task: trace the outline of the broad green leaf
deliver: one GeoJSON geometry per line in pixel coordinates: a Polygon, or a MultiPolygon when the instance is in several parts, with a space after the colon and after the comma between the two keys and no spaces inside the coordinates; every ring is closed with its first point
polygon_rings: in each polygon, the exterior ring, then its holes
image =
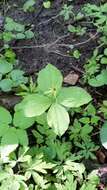
{"type": "Polygon", "coordinates": [[[34,37],[34,33],[30,30],[26,30],[28,31],[25,31],[25,35],[27,39],[32,39],[34,37]]]}
{"type": "Polygon", "coordinates": [[[25,26],[22,24],[14,22],[14,30],[18,32],[24,32],[25,30],[25,26]]]}
{"type": "Polygon", "coordinates": [[[102,72],[94,78],[93,78],[89,80],[89,84],[94,87],[99,87],[103,85],[107,84],[107,70],[105,69],[106,70],[102,70],[102,72]]]}
{"type": "Polygon", "coordinates": [[[44,176],[42,176],[36,172],[32,171],[32,176],[35,183],[40,187],[42,188],[40,189],[49,189],[47,188],[48,184],[47,182],[49,182],[47,180],[42,177],[44,176]]]}
{"type": "Polygon", "coordinates": [[[101,142],[105,149],[107,149],[107,122],[105,122],[100,131],[100,136],[101,142]]]}
{"type": "Polygon", "coordinates": [[[92,99],[90,95],[83,89],[79,87],[71,87],[67,88],[62,88],[62,89],[59,94],[58,98],[58,102],[63,105],[67,107],[79,107],[90,102],[92,99]]]}
{"type": "Polygon", "coordinates": [[[29,10],[35,3],[35,0],[28,0],[24,3],[23,8],[25,12],[29,10]]]}
{"type": "Polygon", "coordinates": [[[9,128],[3,136],[1,142],[1,144],[2,146],[7,145],[17,145],[18,143],[18,138],[16,133],[16,129],[14,128],[9,128]]]}
{"type": "Polygon", "coordinates": [[[15,111],[22,110],[25,116],[27,117],[31,117],[38,116],[42,114],[48,109],[51,104],[51,100],[47,97],[42,95],[36,94],[32,95],[30,95],[26,96],[22,102],[16,105],[15,109],[17,110],[15,111]]]}
{"type": "Polygon", "coordinates": [[[75,33],[76,31],[76,30],[75,26],[71,25],[68,25],[68,31],[72,33],[75,33]]]}
{"type": "Polygon", "coordinates": [[[107,56],[107,48],[105,48],[104,51],[104,55],[107,56]]]}
{"type": "Polygon", "coordinates": [[[24,146],[28,146],[28,141],[27,132],[26,131],[21,129],[17,129],[16,132],[17,137],[20,145],[24,146]]]}
{"type": "Polygon", "coordinates": [[[50,127],[52,127],[54,131],[57,135],[62,136],[68,128],[69,124],[69,116],[65,108],[62,106],[56,103],[57,104],[53,104],[50,108],[47,115],[47,120],[50,127]]]}
{"type": "Polygon", "coordinates": [[[25,35],[22,33],[17,33],[16,35],[16,39],[25,39],[25,35]]]}
{"type": "Polygon", "coordinates": [[[7,31],[11,31],[24,32],[25,28],[26,27],[22,24],[15,22],[12,18],[8,17],[6,19],[6,23],[4,27],[6,31],[7,33],[7,31]]]}
{"type": "Polygon", "coordinates": [[[83,138],[84,139],[87,135],[88,134],[92,132],[93,128],[92,126],[86,125],[82,127],[81,130],[81,135],[83,138]]]}
{"type": "Polygon", "coordinates": [[[11,32],[3,32],[3,38],[4,42],[8,42],[14,39],[15,35],[11,32]]]}
{"type": "Polygon", "coordinates": [[[5,74],[9,73],[12,69],[13,68],[12,64],[11,64],[4,60],[0,60],[0,72],[1,74],[5,74]]]}
{"type": "Polygon", "coordinates": [[[18,146],[18,140],[17,136],[16,131],[14,128],[10,128],[10,130],[9,128],[7,132],[6,130],[6,132],[3,136],[1,140],[1,144],[0,149],[1,158],[5,158],[5,157],[9,156],[9,154],[15,150],[18,146]]]}
{"type": "Polygon", "coordinates": [[[32,126],[35,121],[35,118],[30,117],[32,118],[25,117],[24,113],[22,111],[18,111],[16,112],[15,112],[13,120],[13,124],[17,127],[23,129],[30,128],[28,127],[32,126]]]}
{"type": "Polygon", "coordinates": [[[99,87],[104,85],[103,77],[101,75],[95,78],[89,79],[88,83],[92,86],[95,87],[99,87]]]}
{"type": "Polygon", "coordinates": [[[107,64],[107,57],[102,57],[101,62],[101,64],[107,64]]]}
{"type": "Polygon", "coordinates": [[[13,86],[13,81],[10,79],[4,79],[0,81],[0,87],[2,91],[7,92],[11,90],[13,86]]]}
{"type": "Polygon", "coordinates": [[[0,127],[0,137],[1,137],[6,133],[8,129],[8,125],[6,124],[2,124],[1,122],[0,127]]]}
{"type": "Polygon", "coordinates": [[[0,125],[5,124],[7,125],[11,123],[12,122],[12,118],[9,111],[6,109],[0,106],[0,125]]]}
{"type": "Polygon", "coordinates": [[[33,163],[31,163],[31,169],[35,171],[43,174],[47,174],[48,173],[47,170],[51,169],[57,165],[54,164],[49,162],[48,164],[45,160],[44,162],[41,158],[35,158],[33,161],[33,163]]]}
{"type": "Polygon", "coordinates": [[[38,88],[39,90],[44,92],[48,94],[55,95],[57,94],[60,89],[62,85],[63,78],[62,75],[58,69],[54,66],[50,64],[49,63],[46,67],[39,72],[37,81],[38,83],[38,88]]]}
{"type": "Polygon", "coordinates": [[[107,3],[105,1],[105,3],[101,5],[101,12],[106,13],[107,13],[107,3]]]}
{"type": "Polygon", "coordinates": [[[10,175],[8,172],[4,171],[0,171],[0,182],[9,177],[10,175]]]}
{"type": "Polygon", "coordinates": [[[47,125],[47,116],[46,112],[41,115],[36,117],[35,119],[38,124],[43,125],[47,125]]]}
{"type": "Polygon", "coordinates": [[[11,190],[20,190],[20,185],[19,181],[14,180],[12,184],[11,183],[11,187],[9,184],[9,188],[11,188],[11,190]]]}

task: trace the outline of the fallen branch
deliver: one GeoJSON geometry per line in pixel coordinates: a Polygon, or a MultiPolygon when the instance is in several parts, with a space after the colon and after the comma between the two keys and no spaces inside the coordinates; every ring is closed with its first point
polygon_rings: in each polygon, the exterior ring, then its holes
{"type": "Polygon", "coordinates": [[[57,45],[57,47],[65,47],[70,49],[74,49],[72,48],[83,45],[89,42],[97,37],[99,33],[97,31],[93,36],[86,40],[85,41],[74,44],[70,44],[60,43],[58,44],[59,41],[69,36],[70,35],[65,35],[60,37],[53,42],[45,44],[38,45],[26,46],[13,46],[10,48],[15,49],[27,49],[42,48],[47,48],[45,47],[49,48],[55,45],[57,45]]]}

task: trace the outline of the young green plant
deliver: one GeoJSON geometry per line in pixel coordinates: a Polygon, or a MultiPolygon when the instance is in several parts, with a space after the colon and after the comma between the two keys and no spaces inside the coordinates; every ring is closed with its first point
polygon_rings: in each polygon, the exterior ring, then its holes
{"type": "Polygon", "coordinates": [[[62,87],[63,77],[61,73],[57,68],[50,64],[49,63],[46,67],[39,72],[37,82],[38,86],[37,87],[38,91],[34,94],[29,94],[25,96],[22,102],[16,105],[15,110],[20,112],[21,111],[23,112],[26,117],[30,117],[39,116],[43,114],[43,113],[47,111],[47,121],[49,126],[53,128],[54,131],[57,135],[62,136],[68,128],[70,121],[69,115],[68,112],[69,108],[78,107],[82,106],[82,105],[86,104],[92,100],[91,96],[83,89],[79,87],[71,87],[65,88],[67,87],[62,87]]]}

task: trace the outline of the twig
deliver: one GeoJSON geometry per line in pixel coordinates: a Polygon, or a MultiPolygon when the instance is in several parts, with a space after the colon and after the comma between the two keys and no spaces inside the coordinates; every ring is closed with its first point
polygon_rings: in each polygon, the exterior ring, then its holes
{"type": "Polygon", "coordinates": [[[71,45],[73,48],[77,46],[83,45],[87,43],[96,38],[96,36],[100,33],[96,32],[94,35],[85,41],[74,44],[67,44],[61,43],[63,44],[56,44],[60,47],[66,47],[70,48],[71,45]]]}
{"type": "Polygon", "coordinates": [[[91,40],[96,38],[96,36],[100,33],[96,32],[98,33],[94,33],[96,34],[94,35],[85,41],[79,43],[73,44],[63,44],[65,43],[60,44],[62,43],[58,44],[59,41],[69,36],[70,35],[65,35],[60,37],[53,42],[45,44],[38,45],[26,46],[13,46],[10,48],[15,49],[28,49],[41,48],[45,48],[45,47],[49,48],[55,45],[56,43],[58,47],[63,47],[70,48],[71,50],[71,45],[73,49],[74,47],[82,45],[87,43],[91,41],[91,40]]]}
{"type": "Polygon", "coordinates": [[[50,47],[55,45],[56,44],[61,40],[69,36],[69,34],[65,35],[64,35],[58,38],[53,42],[45,44],[38,45],[24,46],[13,46],[10,48],[15,49],[28,49],[41,48],[46,48],[44,47],[50,48],[50,47]]]}
{"type": "Polygon", "coordinates": [[[60,50],[52,51],[54,50],[51,51],[50,49],[49,53],[53,53],[64,57],[72,58],[70,55],[64,54],[59,51],[60,50]]]}
{"type": "MultiPolygon", "coordinates": [[[[99,32],[95,33],[95,35],[94,35],[87,40],[79,43],[73,44],[66,44],[62,43],[58,44],[59,41],[69,36],[69,34],[65,35],[62,36],[58,38],[53,42],[45,44],[38,45],[26,46],[13,46],[10,48],[15,49],[27,49],[42,48],[47,48],[45,47],[50,48],[53,46],[57,44],[58,47],[63,47],[70,48],[71,50],[71,45],[73,49],[74,47],[79,46],[85,44],[89,42],[93,39],[95,39],[98,34],[98,33],[99,32]]],[[[52,53],[50,52],[55,53],[64,57],[68,57],[71,58],[71,56],[67,55],[64,54],[57,50],[55,51],[50,51],[48,52],[52,53]]],[[[4,48],[1,48],[0,51],[1,52],[4,48]]]]}
{"type": "Polygon", "coordinates": [[[72,45],[76,47],[77,46],[83,45],[89,42],[94,39],[98,36],[99,32],[96,32],[94,35],[85,41],[72,45]]]}
{"type": "Polygon", "coordinates": [[[47,24],[53,20],[54,20],[60,16],[59,14],[58,14],[54,16],[49,19],[39,23],[37,26],[38,26],[42,25],[47,24]]]}

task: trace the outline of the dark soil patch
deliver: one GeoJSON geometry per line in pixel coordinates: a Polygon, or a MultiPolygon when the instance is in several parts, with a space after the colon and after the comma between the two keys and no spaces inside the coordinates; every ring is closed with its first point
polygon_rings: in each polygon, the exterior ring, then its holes
{"type": "MultiPolygon", "coordinates": [[[[10,9],[9,8],[6,14],[20,22],[28,24],[28,28],[32,25],[33,30],[36,34],[35,39],[34,39],[30,41],[15,41],[12,45],[16,47],[17,50],[15,50],[18,58],[19,58],[20,62],[18,66],[19,67],[23,69],[27,72],[27,74],[35,73],[45,66],[48,62],[58,67],[64,74],[65,75],[69,73],[69,72],[73,70],[73,65],[75,68],[83,69],[82,67],[85,62],[86,62],[86,58],[90,57],[91,54],[94,47],[96,47],[96,40],[91,40],[91,43],[87,43],[76,47],[76,48],[81,49],[80,50],[82,54],[81,59],[78,61],[73,58],[69,57],[67,52],[69,48],[59,47],[55,44],[50,47],[45,46],[44,48],[33,48],[32,46],[48,44],[52,43],[60,37],[68,34],[66,23],[60,17],[54,18],[59,12],[60,11],[62,6],[67,1],[59,0],[55,0],[52,8],[48,10],[43,9],[41,5],[43,1],[39,1],[35,7],[35,11],[31,13],[24,13],[22,9],[23,1],[9,1],[10,9]],[[29,46],[29,48],[23,48],[23,46],[29,46]]],[[[73,35],[69,34],[69,36],[59,41],[58,43],[73,44],[83,42],[87,40],[90,36],[90,35],[95,34],[95,30],[89,25],[87,30],[87,34],[83,37],[77,37],[73,35]]],[[[76,1],[76,3],[74,3],[74,9],[77,13],[86,1],[82,0],[80,1],[76,1]]],[[[96,1],[92,1],[92,3],[99,3],[100,1],[94,2],[96,1]]],[[[72,19],[70,22],[72,23],[72,19]]],[[[81,21],[80,24],[82,24],[81,21]]],[[[89,2],[88,0],[87,3],[89,2]]]]}

